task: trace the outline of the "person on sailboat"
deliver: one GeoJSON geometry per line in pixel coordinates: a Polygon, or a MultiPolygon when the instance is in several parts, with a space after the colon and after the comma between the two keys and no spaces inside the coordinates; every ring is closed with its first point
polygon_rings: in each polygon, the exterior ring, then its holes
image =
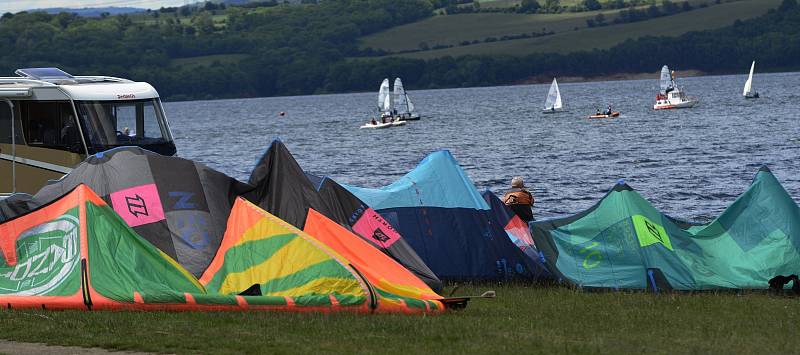
{"type": "Polygon", "coordinates": [[[522,177],[517,176],[512,178],[511,185],[512,188],[503,196],[503,202],[513,210],[516,215],[520,217],[523,221],[528,222],[532,221],[534,219],[532,209],[535,201],[533,196],[524,184],[522,177]]]}

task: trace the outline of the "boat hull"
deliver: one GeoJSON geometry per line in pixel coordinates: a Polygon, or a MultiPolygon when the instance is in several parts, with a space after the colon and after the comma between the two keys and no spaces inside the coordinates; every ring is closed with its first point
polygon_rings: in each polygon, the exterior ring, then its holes
{"type": "Polygon", "coordinates": [[[688,100],[690,101],[685,101],[677,103],[666,102],[664,103],[656,103],[653,107],[654,110],[680,109],[683,108],[692,108],[698,104],[698,100],[688,100]]]}
{"type": "Polygon", "coordinates": [[[609,116],[608,114],[592,115],[588,116],[588,118],[593,119],[611,118],[618,117],[620,116],[620,112],[612,112],[609,116]]]}
{"type": "Polygon", "coordinates": [[[416,121],[420,120],[421,116],[419,115],[412,115],[410,116],[402,116],[398,117],[398,120],[401,121],[416,121]]]}
{"type": "Polygon", "coordinates": [[[393,126],[394,125],[390,122],[388,123],[379,123],[372,125],[374,124],[367,124],[360,126],[360,129],[380,129],[389,128],[393,126]]]}
{"type": "Polygon", "coordinates": [[[745,98],[748,99],[755,99],[760,97],[759,93],[757,92],[753,92],[755,93],[749,93],[744,95],[745,98]]]}

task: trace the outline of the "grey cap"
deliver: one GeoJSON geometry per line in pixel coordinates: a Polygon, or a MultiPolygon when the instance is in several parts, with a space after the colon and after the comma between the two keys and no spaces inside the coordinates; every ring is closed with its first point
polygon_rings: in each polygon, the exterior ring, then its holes
{"type": "Polygon", "coordinates": [[[523,180],[524,179],[520,176],[516,176],[512,178],[511,183],[512,188],[524,188],[525,186],[523,180]]]}

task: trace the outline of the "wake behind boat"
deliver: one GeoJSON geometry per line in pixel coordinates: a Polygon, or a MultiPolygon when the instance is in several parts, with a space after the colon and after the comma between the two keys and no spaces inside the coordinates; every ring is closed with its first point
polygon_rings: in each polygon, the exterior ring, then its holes
{"type": "Polygon", "coordinates": [[[759,98],[759,93],[753,89],[752,85],[754,72],[755,61],[753,61],[751,67],[748,78],[744,86],[743,91],[743,96],[748,99],[752,99],[759,98]]]}
{"type": "Polygon", "coordinates": [[[699,102],[697,99],[689,97],[682,91],[680,89],[676,83],[674,71],[670,72],[668,66],[664,65],[662,68],[660,82],[661,90],[656,97],[656,102],[652,109],[657,110],[668,109],[689,108],[693,107],[699,102]]]}
{"type": "Polygon", "coordinates": [[[559,112],[563,112],[563,105],[562,100],[556,78],[554,78],[549,90],[544,107],[542,112],[545,114],[549,114],[559,112]]]}

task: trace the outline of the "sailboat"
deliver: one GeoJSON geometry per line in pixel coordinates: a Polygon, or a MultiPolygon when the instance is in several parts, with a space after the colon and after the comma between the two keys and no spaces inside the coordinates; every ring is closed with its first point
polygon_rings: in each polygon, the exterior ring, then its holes
{"type": "Polygon", "coordinates": [[[394,85],[394,106],[397,116],[400,121],[411,121],[418,120],[421,118],[419,114],[413,111],[415,108],[403,86],[401,78],[396,78],[394,85]]]}
{"type": "Polygon", "coordinates": [[[377,129],[392,127],[391,100],[391,96],[389,90],[389,79],[385,78],[380,85],[378,96],[378,103],[377,108],[380,121],[373,118],[366,124],[359,127],[362,129],[368,129],[366,128],[377,129]]]}
{"type": "Polygon", "coordinates": [[[556,78],[554,78],[549,90],[544,107],[543,113],[547,114],[552,113],[563,111],[563,107],[562,100],[556,78]]]}
{"type": "Polygon", "coordinates": [[[749,76],[744,86],[743,92],[743,96],[748,99],[760,98],[759,97],[759,93],[752,88],[752,84],[754,72],[755,62],[753,60],[750,71],[749,76]]]}
{"type": "Polygon", "coordinates": [[[661,70],[660,85],[661,90],[656,96],[656,102],[653,107],[654,110],[689,108],[693,107],[699,102],[697,99],[689,97],[679,88],[675,80],[675,72],[669,70],[668,66],[664,65],[661,70]]]}

